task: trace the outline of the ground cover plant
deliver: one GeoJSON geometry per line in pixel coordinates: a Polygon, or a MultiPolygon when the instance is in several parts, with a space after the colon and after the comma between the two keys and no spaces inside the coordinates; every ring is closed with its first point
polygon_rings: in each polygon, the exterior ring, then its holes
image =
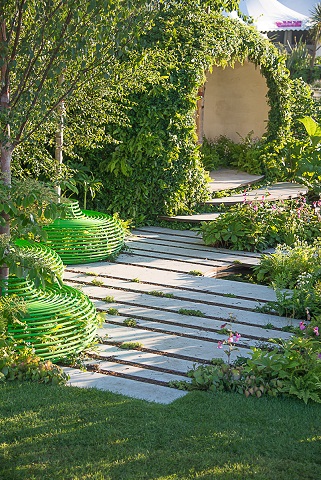
{"type": "Polygon", "coordinates": [[[230,248],[234,250],[261,251],[269,247],[274,247],[279,244],[293,245],[297,241],[306,241],[310,244],[320,233],[320,226],[319,203],[308,204],[305,198],[289,201],[270,202],[266,201],[269,195],[268,188],[266,194],[252,202],[247,202],[245,191],[243,203],[232,207],[227,211],[223,213],[215,221],[202,223],[200,230],[205,244],[217,247],[230,248]]]}
{"type": "Polygon", "coordinates": [[[199,478],[206,480],[221,478],[225,480],[294,480],[315,480],[320,467],[321,409],[317,404],[305,405],[295,399],[247,398],[235,394],[219,393],[214,397],[206,392],[195,391],[167,406],[149,403],[93,389],[36,386],[31,384],[10,384],[0,388],[0,477],[10,480],[35,479],[140,480],[160,479],[165,480],[189,480],[199,478]]]}
{"type": "Polygon", "coordinates": [[[264,311],[269,311],[276,312],[280,315],[310,320],[311,319],[318,323],[314,326],[320,326],[321,314],[321,275],[320,260],[321,252],[320,237],[311,244],[304,242],[297,242],[292,246],[282,245],[278,245],[275,252],[269,255],[262,255],[259,266],[254,267],[254,272],[258,281],[267,285],[271,285],[276,291],[277,301],[273,302],[268,302],[264,307],[264,311]]]}
{"type": "Polygon", "coordinates": [[[321,346],[320,335],[321,329],[320,320],[300,322],[299,335],[295,335],[288,340],[272,339],[262,347],[251,347],[251,354],[247,357],[237,357],[235,361],[231,361],[231,355],[233,351],[238,351],[238,343],[242,341],[240,334],[232,330],[232,324],[223,324],[221,329],[226,338],[218,341],[217,348],[223,349],[226,356],[226,362],[222,359],[213,359],[210,365],[197,364],[186,374],[191,378],[191,382],[184,381],[174,382],[171,386],[185,390],[205,390],[216,394],[220,392],[231,392],[259,398],[265,395],[274,397],[281,396],[294,396],[302,400],[307,404],[310,401],[321,403],[321,346]]]}

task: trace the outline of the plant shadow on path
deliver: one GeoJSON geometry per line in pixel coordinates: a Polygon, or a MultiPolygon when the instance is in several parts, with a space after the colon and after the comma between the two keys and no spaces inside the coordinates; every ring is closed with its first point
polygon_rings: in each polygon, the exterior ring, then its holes
{"type": "Polygon", "coordinates": [[[177,479],[223,479],[231,480],[264,479],[315,480],[320,467],[321,411],[319,404],[306,405],[294,399],[247,399],[238,395],[228,394],[213,395],[203,392],[194,392],[168,406],[153,404],[105,392],[63,387],[49,387],[25,384],[2,386],[0,390],[0,476],[1,480],[26,479],[97,479],[111,480],[150,479],[168,480],[177,479]]]}

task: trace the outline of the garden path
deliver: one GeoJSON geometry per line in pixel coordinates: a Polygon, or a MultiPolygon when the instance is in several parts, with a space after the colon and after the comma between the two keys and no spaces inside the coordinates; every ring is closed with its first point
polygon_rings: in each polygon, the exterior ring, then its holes
{"type": "Polygon", "coordinates": [[[128,250],[120,254],[114,262],[101,262],[83,265],[68,266],[65,273],[65,281],[72,286],[79,286],[92,300],[99,311],[104,312],[105,323],[98,329],[99,343],[91,352],[85,363],[88,371],[84,372],[73,368],[66,369],[70,375],[70,385],[82,387],[95,387],[154,402],[170,403],[187,392],[168,387],[168,382],[179,380],[190,381],[185,372],[195,364],[208,364],[212,358],[224,357],[224,351],[217,348],[218,341],[226,339],[226,335],[221,335],[221,325],[233,321],[232,330],[241,334],[237,352],[231,355],[248,355],[250,347],[274,337],[288,338],[289,334],[281,329],[290,323],[296,326],[299,321],[257,312],[256,307],[276,298],[273,290],[264,286],[227,280],[220,276],[237,265],[250,266],[259,263],[259,254],[245,252],[233,252],[228,250],[206,247],[195,231],[181,231],[156,227],[145,227],[134,231],[126,243],[128,250]],[[133,349],[120,348],[125,342],[137,342],[133,349]]]}
{"type": "MultiPolygon", "coordinates": [[[[306,194],[309,189],[303,185],[290,182],[281,182],[271,185],[263,186],[263,187],[228,196],[213,198],[204,203],[208,206],[217,206],[221,205],[230,206],[242,203],[246,200],[247,202],[254,201],[276,201],[294,199],[306,194]]],[[[212,180],[209,184],[209,190],[213,193],[221,191],[232,190],[238,188],[252,185],[263,180],[264,176],[253,175],[240,171],[228,169],[220,169],[210,173],[212,180]]],[[[190,215],[164,216],[159,217],[163,220],[193,223],[199,223],[203,221],[212,221],[217,219],[221,213],[210,212],[190,215]]]]}

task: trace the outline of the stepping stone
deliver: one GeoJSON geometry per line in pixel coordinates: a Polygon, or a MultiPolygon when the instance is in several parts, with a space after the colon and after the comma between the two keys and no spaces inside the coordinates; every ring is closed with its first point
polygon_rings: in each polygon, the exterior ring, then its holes
{"type": "Polygon", "coordinates": [[[243,193],[233,195],[228,197],[215,198],[204,203],[208,205],[219,205],[223,204],[229,206],[244,202],[245,198],[247,202],[252,201],[274,201],[292,199],[297,198],[307,193],[308,189],[306,186],[289,182],[282,182],[269,186],[260,188],[246,193],[246,197],[243,193]]]}
{"type": "MultiPolygon", "coordinates": [[[[265,301],[276,301],[276,296],[274,290],[266,286],[228,280],[229,281],[218,278],[195,276],[184,273],[172,271],[161,271],[154,269],[148,269],[141,266],[101,262],[90,264],[69,266],[65,273],[64,279],[69,280],[77,280],[77,276],[74,276],[72,272],[77,273],[101,275],[105,279],[109,278],[112,283],[115,279],[120,279],[128,282],[128,287],[132,288],[134,284],[139,285],[146,284],[150,285],[152,290],[157,290],[161,287],[173,287],[177,289],[181,288],[187,291],[198,292],[204,293],[209,292],[215,295],[223,295],[222,299],[226,301],[225,295],[239,297],[250,300],[254,302],[265,301]],[[140,283],[135,282],[136,278],[140,283]]],[[[91,282],[92,277],[87,278],[87,283],[91,282]]]]}
{"type": "Polygon", "coordinates": [[[261,175],[254,175],[244,172],[236,170],[228,169],[218,169],[218,170],[210,172],[210,176],[212,180],[208,185],[210,192],[215,192],[225,190],[230,190],[242,187],[243,186],[247,186],[260,181],[265,177],[261,175]]]}
{"type": "MultiPolygon", "coordinates": [[[[233,195],[226,197],[216,198],[206,201],[204,205],[221,205],[230,206],[243,203],[245,199],[247,202],[278,201],[283,200],[294,199],[306,194],[308,192],[308,188],[303,185],[287,182],[281,182],[267,187],[263,187],[246,193],[246,197],[243,193],[233,195]]],[[[220,215],[220,213],[203,213],[203,214],[168,216],[161,216],[160,219],[168,221],[172,221],[192,223],[199,223],[203,221],[215,221],[220,215]]]]}
{"type": "Polygon", "coordinates": [[[169,221],[185,222],[192,223],[198,223],[204,221],[212,221],[217,219],[220,215],[220,213],[202,213],[204,214],[184,215],[180,215],[171,217],[167,216],[160,216],[159,219],[169,221]]]}
{"type": "Polygon", "coordinates": [[[167,387],[119,377],[92,372],[85,372],[72,368],[64,367],[64,371],[71,377],[66,385],[73,387],[86,388],[94,388],[124,395],[134,398],[162,404],[169,404],[181,397],[185,396],[188,392],[167,387]]]}

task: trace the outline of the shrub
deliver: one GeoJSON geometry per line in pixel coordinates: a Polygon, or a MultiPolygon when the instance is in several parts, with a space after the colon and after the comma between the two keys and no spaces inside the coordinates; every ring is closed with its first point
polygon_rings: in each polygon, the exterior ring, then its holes
{"type": "Polygon", "coordinates": [[[215,221],[202,224],[201,229],[203,239],[206,245],[211,245],[217,247],[230,248],[236,250],[257,251],[261,251],[269,247],[273,247],[280,243],[284,243],[290,245],[297,241],[308,241],[310,244],[320,231],[320,224],[318,213],[314,207],[307,204],[304,198],[300,200],[274,203],[259,201],[247,203],[246,196],[243,204],[232,207],[229,211],[224,213],[215,221]]]}
{"type": "Polygon", "coordinates": [[[0,339],[0,382],[13,381],[28,381],[56,385],[61,384],[65,384],[68,379],[68,377],[61,368],[50,361],[41,359],[35,355],[32,349],[27,347],[19,348],[19,346],[9,339],[7,339],[2,336],[0,339]]]}

